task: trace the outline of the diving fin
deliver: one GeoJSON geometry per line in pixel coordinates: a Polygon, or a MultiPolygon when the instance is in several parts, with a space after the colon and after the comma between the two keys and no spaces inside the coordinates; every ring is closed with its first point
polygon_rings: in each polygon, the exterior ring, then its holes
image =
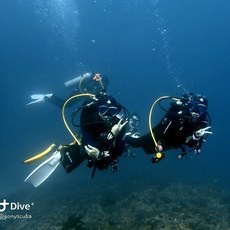
{"type": "Polygon", "coordinates": [[[24,181],[25,182],[29,182],[35,187],[37,187],[45,181],[54,171],[58,166],[60,163],[61,156],[60,151],[55,151],[53,155],[42,163],[36,169],[32,171],[29,175],[24,181]]]}
{"type": "Polygon", "coordinates": [[[54,149],[55,146],[56,148],[56,144],[51,144],[53,145],[50,145],[47,149],[40,153],[36,155],[35,156],[28,159],[23,162],[26,163],[30,163],[36,161],[40,159],[46,155],[50,153],[50,151],[54,149]]]}
{"type": "Polygon", "coordinates": [[[45,101],[45,98],[48,97],[49,98],[53,96],[53,94],[35,94],[31,95],[31,98],[33,101],[26,104],[27,105],[35,104],[36,103],[45,101]]]}

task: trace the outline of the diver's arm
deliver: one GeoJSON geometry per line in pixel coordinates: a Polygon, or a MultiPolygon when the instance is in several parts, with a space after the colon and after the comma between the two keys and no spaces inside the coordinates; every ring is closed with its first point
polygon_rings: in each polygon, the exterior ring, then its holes
{"type": "Polygon", "coordinates": [[[190,136],[187,137],[185,143],[186,141],[186,145],[190,147],[195,147],[195,148],[199,147],[199,149],[200,149],[204,141],[206,140],[207,136],[208,135],[213,133],[210,131],[211,127],[208,122],[204,121],[202,121],[198,124],[197,124],[190,136]]]}
{"type": "Polygon", "coordinates": [[[109,155],[109,151],[98,151],[100,150],[90,145],[86,145],[88,146],[84,146],[84,147],[86,151],[89,156],[89,157],[94,158],[98,160],[100,160],[105,157],[108,157],[109,155]]]}
{"type": "Polygon", "coordinates": [[[119,122],[112,127],[111,132],[115,137],[118,135],[128,122],[128,121],[127,119],[124,123],[122,118],[121,120],[120,118],[119,122]]]}
{"type": "Polygon", "coordinates": [[[123,129],[127,123],[127,121],[126,120],[123,124],[122,122],[122,118],[118,123],[113,126],[110,132],[104,135],[96,141],[95,142],[95,138],[93,142],[93,138],[89,133],[85,134],[87,135],[88,143],[84,145],[84,150],[82,147],[82,151],[85,151],[89,156],[97,159],[98,160],[99,160],[110,155],[109,151],[114,144],[116,140],[116,139],[123,129]]]}

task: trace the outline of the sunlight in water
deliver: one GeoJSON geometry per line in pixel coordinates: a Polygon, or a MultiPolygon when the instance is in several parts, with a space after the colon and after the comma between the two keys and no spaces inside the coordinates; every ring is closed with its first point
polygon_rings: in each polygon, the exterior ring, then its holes
{"type": "Polygon", "coordinates": [[[78,28],[79,28],[79,13],[78,8],[76,4],[76,1],[72,0],[42,0],[44,1],[38,0],[34,0],[33,3],[34,11],[39,22],[39,23],[48,27],[48,29],[56,35],[57,39],[61,40],[65,43],[68,48],[73,49],[77,49],[77,44],[76,44],[78,28]]]}

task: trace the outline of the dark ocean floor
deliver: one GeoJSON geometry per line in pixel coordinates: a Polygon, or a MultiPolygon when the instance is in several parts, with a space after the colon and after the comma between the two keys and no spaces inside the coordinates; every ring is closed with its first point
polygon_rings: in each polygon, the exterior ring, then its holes
{"type": "MultiPolygon", "coordinates": [[[[103,230],[130,229],[154,230],[155,229],[176,230],[180,229],[189,230],[226,230],[230,229],[230,192],[224,190],[212,185],[193,185],[177,183],[173,184],[155,184],[151,181],[143,180],[139,178],[125,183],[111,183],[111,181],[105,181],[94,185],[84,183],[68,185],[70,187],[64,188],[61,184],[53,185],[51,190],[40,189],[38,192],[19,191],[18,200],[25,196],[23,203],[34,201],[34,206],[28,211],[23,210],[21,214],[23,216],[27,215],[27,218],[14,220],[9,218],[5,220],[0,220],[0,229],[13,230],[50,229],[59,230],[76,229],[103,230]]],[[[12,213],[3,213],[6,215],[12,215],[12,213]]],[[[16,199],[18,198],[12,195],[16,199]]]]}

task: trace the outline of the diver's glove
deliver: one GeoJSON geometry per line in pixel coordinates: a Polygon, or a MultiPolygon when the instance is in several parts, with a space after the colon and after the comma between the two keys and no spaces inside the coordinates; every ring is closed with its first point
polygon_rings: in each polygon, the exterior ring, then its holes
{"type": "Polygon", "coordinates": [[[86,151],[89,156],[97,159],[101,159],[102,157],[102,153],[101,155],[99,149],[96,148],[90,145],[86,145],[88,146],[84,146],[86,151]]]}
{"type": "Polygon", "coordinates": [[[133,132],[128,132],[124,134],[127,136],[131,136],[133,138],[140,138],[141,134],[139,132],[131,133],[133,132]]]}
{"type": "Polygon", "coordinates": [[[212,134],[212,132],[207,130],[211,128],[211,126],[208,126],[208,127],[201,129],[198,130],[194,133],[193,138],[194,139],[200,138],[201,137],[205,135],[206,134],[212,134]]]}
{"type": "Polygon", "coordinates": [[[95,158],[98,160],[100,160],[104,157],[108,157],[110,156],[109,151],[105,151],[101,152],[96,148],[90,145],[86,145],[88,146],[84,146],[87,153],[90,157],[95,158]]]}
{"type": "Polygon", "coordinates": [[[115,137],[119,134],[122,129],[128,122],[128,120],[127,120],[122,124],[121,124],[123,120],[124,119],[120,119],[119,122],[112,127],[111,132],[115,137]]]}

